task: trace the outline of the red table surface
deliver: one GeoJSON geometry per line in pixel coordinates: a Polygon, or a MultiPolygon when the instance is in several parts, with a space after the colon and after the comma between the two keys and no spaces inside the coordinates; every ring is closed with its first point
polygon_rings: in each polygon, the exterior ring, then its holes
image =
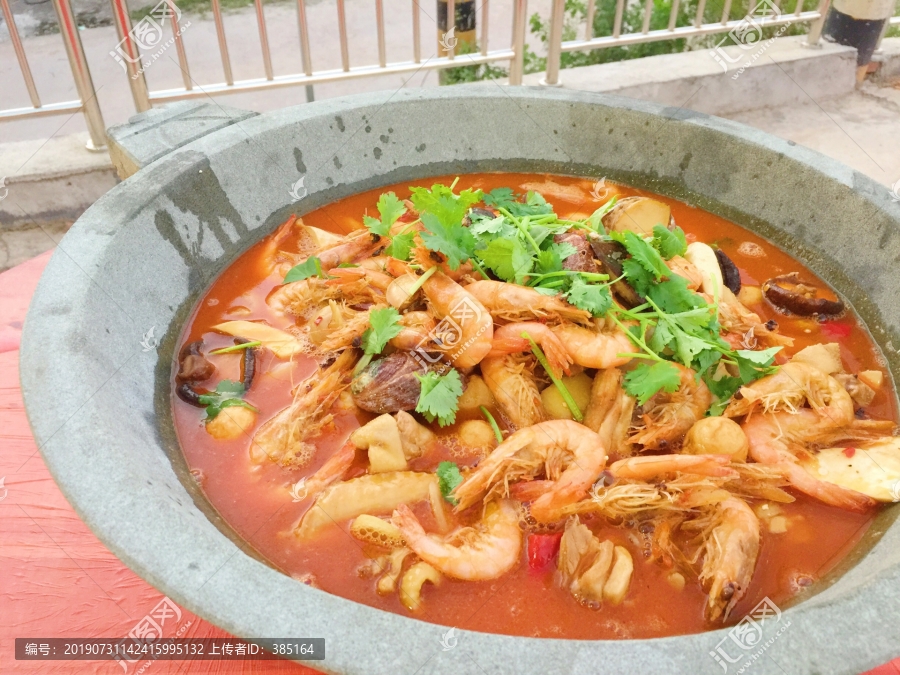
{"type": "MultiPolygon", "coordinates": [[[[18,349],[27,306],[51,253],[47,253],[0,274],[0,467],[0,625],[0,673],[37,673],[50,675],[74,673],[120,674],[126,671],[115,661],[14,661],[15,637],[124,637],[166,598],[129,569],[95,537],[70,506],[52,479],[34,441],[24,411],[18,376],[18,349]]],[[[140,661],[128,665],[127,674],[171,675],[176,673],[227,674],[315,675],[317,671],[286,661],[140,661]]],[[[228,633],[182,608],[180,616],[169,616],[162,626],[163,637],[231,637],[228,633]]],[[[865,674],[870,675],[900,675],[900,657],[865,674]]]]}

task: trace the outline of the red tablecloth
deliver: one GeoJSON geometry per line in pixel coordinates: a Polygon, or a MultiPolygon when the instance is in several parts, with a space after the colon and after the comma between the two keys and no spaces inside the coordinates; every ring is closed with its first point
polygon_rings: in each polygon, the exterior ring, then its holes
{"type": "Polygon", "coordinates": [[[159,612],[164,596],[131,571],[95,537],[73,510],[54,483],[37,448],[28,425],[19,388],[18,348],[27,307],[40,275],[50,256],[48,252],[0,275],[0,473],[0,595],[0,673],[38,673],[44,675],[77,673],[163,675],[180,673],[225,674],[316,675],[317,671],[286,661],[138,661],[124,668],[116,661],[14,661],[15,637],[124,637],[149,616],[160,625],[164,637],[230,637],[229,634],[184,609],[159,612]]]}
{"type": "MultiPolygon", "coordinates": [[[[27,306],[49,257],[50,251],[0,275],[0,471],[0,642],[0,673],[38,673],[46,675],[65,673],[123,674],[122,666],[114,661],[14,661],[15,637],[124,637],[147,616],[161,615],[156,609],[165,597],[126,567],[89,530],[62,495],[50,475],[32,437],[23,408],[18,375],[18,348],[27,306]]],[[[316,671],[293,663],[278,661],[141,661],[128,665],[127,675],[165,675],[177,673],[230,674],[315,675],[316,671]]],[[[227,633],[182,608],[179,615],[168,616],[161,627],[164,637],[230,637],[227,633]]],[[[900,658],[866,673],[870,675],[900,675],[900,658]]]]}

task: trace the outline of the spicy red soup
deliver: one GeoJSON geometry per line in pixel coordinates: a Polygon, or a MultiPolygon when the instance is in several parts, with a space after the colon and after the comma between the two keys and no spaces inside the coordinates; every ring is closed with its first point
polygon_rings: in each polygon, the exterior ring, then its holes
{"type": "Polygon", "coordinates": [[[885,491],[856,475],[834,482],[833,447],[842,447],[848,466],[873,443],[889,446],[896,411],[884,364],[863,326],[813,273],[778,248],[733,223],[678,201],[622,186],[569,177],[521,174],[477,174],[420,181],[449,187],[412,191],[407,183],[356,194],[291,221],[245,253],[210,286],[186,326],[173,380],[176,429],[191,472],[222,517],[275,567],[299,580],[354,601],[442,625],[514,635],[586,639],[645,638],[698,632],[736,621],[766,596],[778,604],[803,593],[846,555],[867,531],[885,491]],[[472,301],[482,323],[461,350],[440,339],[452,315],[447,299],[472,301]],[[822,427],[818,436],[800,429],[789,442],[766,434],[766,425],[801,420],[822,427]],[[717,557],[709,540],[715,536],[726,549],[717,557]],[[366,495],[348,488],[369,481],[366,495]],[[708,268],[708,253],[724,275],[708,268]]]}

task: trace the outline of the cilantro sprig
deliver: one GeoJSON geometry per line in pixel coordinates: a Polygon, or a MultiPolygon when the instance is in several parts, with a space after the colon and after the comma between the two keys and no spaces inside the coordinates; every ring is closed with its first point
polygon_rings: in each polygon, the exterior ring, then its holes
{"type": "Polygon", "coordinates": [[[458,500],[452,496],[452,492],[464,481],[457,465],[454,462],[444,461],[439,463],[436,473],[438,478],[438,485],[441,493],[444,499],[454,506],[458,504],[458,500]]]}
{"type": "Polygon", "coordinates": [[[200,403],[206,407],[206,422],[215,419],[226,407],[244,407],[258,413],[258,409],[245,401],[241,398],[245,392],[243,383],[225,379],[219,382],[214,391],[199,395],[198,399],[200,403]]]}
{"type": "Polygon", "coordinates": [[[389,341],[400,333],[403,327],[400,323],[400,315],[397,309],[390,307],[371,310],[369,314],[369,328],[365,330],[362,336],[362,344],[364,351],[364,355],[360,360],[355,369],[355,373],[361,372],[371,361],[374,356],[381,353],[389,341]]]}
{"type": "Polygon", "coordinates": [[[396,196],[394,192],[388,192],[381,195],[377,203],[377,209],[381,219],[375,218],[367,215],[362,218],[365,225],[373,235],[388,236],[391,228],[394,224],[405,212],[406,208],[402,201],[396,196]]]}
{"type": "Polygon", "coordinates": [[[286,284],[306,279],[315,276],[322,278],[327,276],[323,271],[320,259],[315,256],[310,256],[307,260],[293,267],[289,270],[284,278],[283,283],[286,284]]]}
{"type": "Polygon", "coordinates": [[[441,375],[433,371],[429,371],[424,374],[415,374],[421,384],[421,390],[418,402],[415,410],[423,415],[429,423],[437,419],[441,427],[454,423],[458,409],[458,400],[464,391],[458,371],[451,369],[445,374],[441,375]]]}

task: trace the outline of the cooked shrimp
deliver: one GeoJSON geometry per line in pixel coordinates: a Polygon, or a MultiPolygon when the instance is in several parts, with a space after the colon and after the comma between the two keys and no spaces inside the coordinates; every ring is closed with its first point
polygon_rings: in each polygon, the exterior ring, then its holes
{"type": "Polygon", "coordinates": [[[503,282],[481,280],[466,286],[466,290],[481,302],[495,319],[505,322],[518,322],[534,320],[569,321],[588,324],[590,314],[571,305],[558,297],[544,295],[531,288],[503,282]]]}
{"type": "Polygon", "coordinates": [[[393,279],[390,275],[382,271],[370,269],[365,266],[342,268],[336,267],[329,270],[328,274],[330,278],[326,281],[326,285],[333,286],[341,286],[363,280],[371,286],[383,292],[387,289],[393,279]]]}
{"type": "Polygon", "coordinates": [[[510,354],[506,356],[489,356],[482,360],[480,366],[482,376],[504,415],[515,429],[524,429],[548,418],[535,380],[534,369],[537,364],[536,359],[530,356],[510,354]]]}
{"type": "MultiPolygon", "coordinates": [[[[719,313],[719,320],[726,334],[724,337],[738,349],[753,349],[759,346],[767,347],[778,346],[793,346],[793,339],[775,332],[776,328],[769,328],[770,323],[765,322],[755,313],[742,304],[734,294],[726,287],[721,287],[718,309],[719,313]]],[[[701,293],[711,302],[713,298],[701,293]]]]}
{"type": "Polygon", "coordinates": [[[350,383],[350,375],[357,356],[354,350],[346,350],[325,370],[317,371],[295,389],[293,402],[260,427],[250,445],[251,460],[258,464],[267,459],[285,466],[302,466],[308,463],[316,451],[310,440],[321,432],[323,428],[332,423],[331,407],[350,383]]]}
{"type": "Polygon", "coordinates": [[[365,279],[359,279],[339,285],[329,285],[326,279],[311,277],[306,279],[278,286],[266,299],[267,304],[277,312],[301,317],[305,316],[312,310],[330,300],[342,300],[347,306],[384,301],[384,294],[376,288],[369,285],[365,279]]]}
{"type": "Polygon", "coordinates": [[[632,452],[631,445],[628,441],[628,433],[636,400],[626,393],[622,387],[623,373],[615,367],[610,369],[598,371],[593,380],[590,401],[584,415],[584,425],[598,433],[611,454],[627,456],[632,452]]]}
{"type": "Polygon", "coordinates": [[[697,290],[702,286],[704,279],[704,273],[695,265],[684,257],[675,255],[665,263],[673,273],[687,280],[688,284],[687,286],[689,290],[697,290]]]}
{"type": "Polygon", "coordinates": [[[447,355],[453,365],[458,368],[469,368],[478,364],[490,351],[493,338],[493,321],[485,306],[466,289],[442,273],[437,271],[422,286],[423,292],[440,321],[435,333],[441,341],[437,348],[447,355]]]}
{"type": "Polygon", "coordinates": [[[627,363],[633,358],[629,355],[639,351],[626,334],[617,328],[610,330],[598,330],[596,326],[589,328],[568,324],[562,324],[551,328],[554,335],[561,341],[573,362],[581,367],[602,369],[618,367],[627,363]]]}
{"type": "MultiPolygon", "coordinates": [[[[372,235],[366,231],[357,231],[328,246],[314,252],[315,257],[319,259],[322,270],[327,271],[346,263],[353,263],[369,257],[375,252],[386,245],[387,241],[377,235],[372,235]]],[[[281,251],[280,255],[287,261],[280,266],[280,271],[287,272],[291,267],[303,263],[311,257],[307,254],[294,254],[281,251]]]]}
{"type": "Polygon", "coordinates": [[[708,588],[709,595],[706,610],[707,620],[714,621],[719,619],[726,620],[737,602],[746,594],[755,568],[760,546],[760,527],[758,518],[745,502],[732,496],[717,505],[708,525],[701,536],[705,543],[702,551],[704,558],[700,579],[708,588]]]}
{"type": "Polygon", "coordinates": [[[331,484],[342,479],[354,462],[357,448],[353,443],[348,441],[317,470],[314,474],[299,481],[292,486],[291,493],[296,501],[315,497],[331,484]]]}
{"type": "Polygon", "coordinates": [[[400,333],[390,340],[389,344],[400,350],[412,351],[418,349],[423,349],[427,351],[436,351],[433,341],[435,324],[434,318],[426,311],[410,311],[400,316],[399,322],[403,327],[400,333]]]}
{"type": "Polygon", "coordinates": [[[518,525],[519,516],[513,502],[505,499],[487,504],[483,519],[473,527],[462,528],[444,537],[427,534],[407,505],[401,505],[393,513],[392,523],[400,529],[409,547],[422,559],[447,576],[468,581],[495,579],[510,571],[519,560],[522,543],[522,533],[518,525]]]}
{"type": "Polygon", "coordinates": [[[610,465],[609,470],[616,479],[626,479],[647,480],[667,473],[689,473],[708,476],[738,478],[738,473],[729,467],[730,459],[729,455],[690,455],[672,454],[650,456],[630,457],[615,462],[610,465]]]}
{"type": "Polygon", "coordinates": [[[359,346],[361,337],[370,326],[370,312],[387,306],[382,304],[377,304],[364,311],[358,312],[350,318],[344,321],[342,326],[330,332],[328,336],[320,345],[320,350],[325,354],[359,346]]]}
{"type": "Polygon", "coordinates": [[[505,440],[465,478],[464,482],[456,488],[454,495],[458,500],[457,511],[467,508],[484,496],[497,492],[508,494],[510,483],[522,480],[530,480],[542,474],[547,480],[546,489],[530,506],[531,514],[538,521],[549,522],[559,518],[559,509],[584,497],[591,486],[604,469],[607,459],[607,453],[598,434],[580,424],[570,420],[552,420],[521,429],[505,440]]]}
{"type": "MultiPolygon", "coordinates": [[[[829,504],[849,510],[863,512],[875,505],[876,501],[867,495],[817,478],[801,466],[800,460],[807,452],[805,445],[820,442],[826,442],[844,434],[851,435],[855,419],[853,402],[849,394],[833,377],[804,370],[811,378],[801,383],[802,397],[790,399],[795,411],[763,413],[749,416],[742,426],[750,445],[749,455],[756,461],[780,469],[794,487],[807,494],[829,504]],[[805,399],[813,408],[796,409],[805,399]]],[[[795,395],[797,384],[776,374],[762,379],[755,384],[759,390],[770,395],[776,393],[774,388],[779,382],[795,395]]],[[[869,433],[866,429],[859,433],[869,433]]]]}
{"type": "Polygon", "coordinates": [[[657,449],[677,440],[685,434],[697,420],[704,416],[712,401],[712,396],[706,384],[698,378],[694,371],[679,364],[671,364],[680,370],[681,376],[679,388],[671,394],[661,390],[643,405],[644,426],[628,440],[632,443],[643,445],[645,449],[657,449]]]}
{"type": "Polygon", "coordinates": [[[457,282],[472,274],[474,268],[470,262],[461,263],[457,269],[453,270],[448,263],[446,257],[441,253],[429,250],[422,244],[411,249],[410,256],[411,261],[417,264],[424,270],[436,267],[444,274],[453,280],[457,282]]]}
{"type": "Polygon", "coordinates": [[[489,356],[499,356],[505,354],[519,352],[530,352],[532,348],[530,341],[522,336],[524,332],[541,347],[556,377],[560,377],[563,372],[569,373],[568,367],[572,362],[565,346],[549,327],[544,324],[536,322],[524,322],[507,324],[495,330],[492,348],[489,356]]]}
{"type": "Polygon", "coordinates": [[[816,367],[804,362],[790,362],[779,367],[778,372],[760,379],[740,389],[741,398],[734,398],[726,409],[725,416],[734,417],[745,415],[759,408],[768,413],[783,410],[795,413],[808,401],[813,410],[820,410],[828,406],[837,389],[843,389],[839,382],[816,367]]]}

